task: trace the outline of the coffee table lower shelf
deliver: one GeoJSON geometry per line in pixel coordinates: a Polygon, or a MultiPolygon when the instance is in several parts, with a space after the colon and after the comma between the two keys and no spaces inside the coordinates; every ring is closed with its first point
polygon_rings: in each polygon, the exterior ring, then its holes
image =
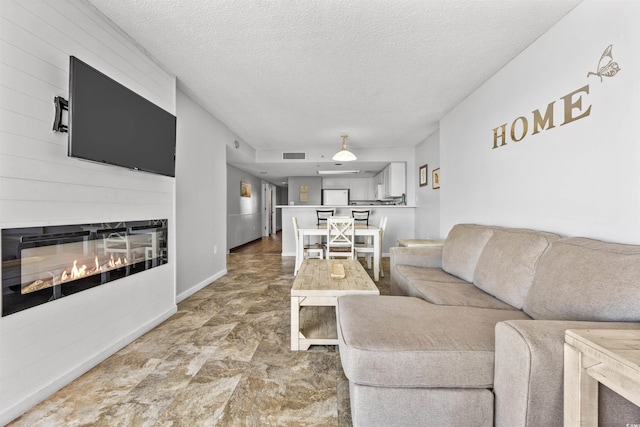
{"type": "Polygon", "coordinates": [[[338,345],[336,321],[336,306],[304,306],[300,308],[300,327],[298,333],[298,344],[299,350],[306,350],[312,345],[338,345]]]}

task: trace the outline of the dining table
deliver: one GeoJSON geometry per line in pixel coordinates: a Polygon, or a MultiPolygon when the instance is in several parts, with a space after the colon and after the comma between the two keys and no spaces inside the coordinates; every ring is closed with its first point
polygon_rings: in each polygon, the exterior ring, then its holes
{"type": "MultiPolygon", "coordinates": [[[[356,237],[361,236],[365,237],[365,240],[372,242],[374,250],[373,255],[373,262],[374,280],[379,281],[381,250],[381,230],[378,226],[356,224],[354,227],[354,233],[356,237]]],[[[328,236],[328,229],[326,224],[300,224],[298,237],[299,241],[297,246],[298,250],[296,254],[296,264],[298,269],[301,267],[304,256],[304,246],[305,236],[328,236]]]]}

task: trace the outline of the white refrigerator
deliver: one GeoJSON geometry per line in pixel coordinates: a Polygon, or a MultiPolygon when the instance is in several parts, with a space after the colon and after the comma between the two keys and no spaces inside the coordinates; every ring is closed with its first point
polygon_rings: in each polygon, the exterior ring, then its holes
{"type": "Polygon", "coordinates": [[[347,206],[349,203],[349,189],[327,189],[322,191],[322,205],[335,206],[347,206]]]}

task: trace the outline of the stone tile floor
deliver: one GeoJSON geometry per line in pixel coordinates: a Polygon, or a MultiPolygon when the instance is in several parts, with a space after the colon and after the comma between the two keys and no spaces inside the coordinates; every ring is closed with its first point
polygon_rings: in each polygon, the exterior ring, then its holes
{"type": "MultiPolygon", "coordinates": [[[[231,253],[227,259],[228,274],[180,303],[174,316],[121,350],[11,423],[10,426],[343,426],[351,426],[348,385],[341,368],[338,350],[336,346],[313,346],[306,352],[290,352],[290,293],[294,259],[276,253],[231,253]]],[[[383,294],[389,294],[388,259],[383,260],[387,277],[376,283],[383,294]]]]}

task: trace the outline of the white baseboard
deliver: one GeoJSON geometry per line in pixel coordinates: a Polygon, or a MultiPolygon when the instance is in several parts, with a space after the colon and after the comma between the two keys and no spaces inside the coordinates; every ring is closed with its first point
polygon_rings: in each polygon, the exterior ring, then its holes
{"type": "Polygon", "coordinates": [[[226,275],[228,270],[226,268],[221,271],[206,279],[187,290],[176,296],[176,305],[182,301],[210,284],[214,281],[226,275]]]}
{"type": "Polygon", "coordinates": [[[0,413],[0,425],[4,426],[27,411],[28,410],[85,373],[121,349],[163,322],[177,312],[177,305],[170,308],[155,318],[110,345],[87,359],[49,383],[44,385],[36,392],[0,413]]]}

